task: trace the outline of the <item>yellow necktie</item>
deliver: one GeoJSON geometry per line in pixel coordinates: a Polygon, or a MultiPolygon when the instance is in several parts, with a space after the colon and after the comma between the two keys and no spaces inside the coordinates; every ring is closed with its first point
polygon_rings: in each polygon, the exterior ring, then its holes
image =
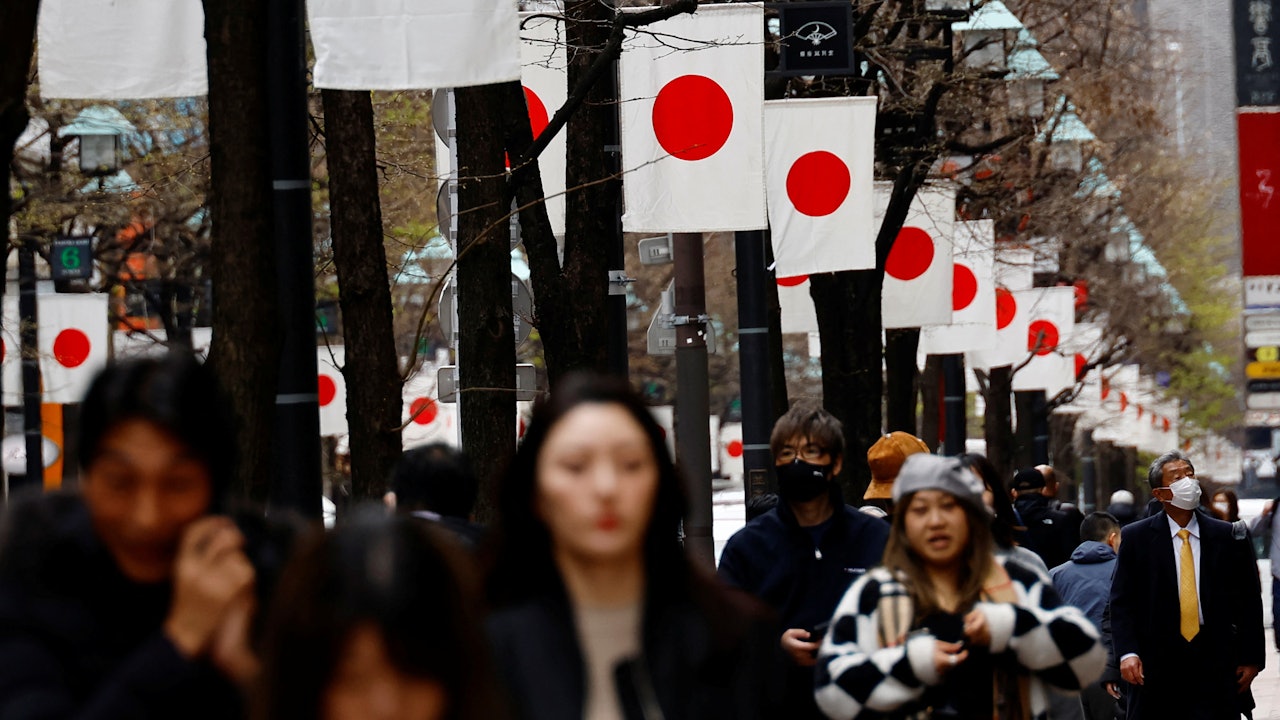
{"type": "Polygon", "coordinates": [[[1181,624],[1181,634],[1187,641],[1191,641],[1199,632],[1198,599],[1193,553],[1189,540],[1190,532],[1184,528],[1178,531],[1177,535],[1182,541],[1182,546],[1180,552],[1180,587],[1179,592],[1181,624]]]}

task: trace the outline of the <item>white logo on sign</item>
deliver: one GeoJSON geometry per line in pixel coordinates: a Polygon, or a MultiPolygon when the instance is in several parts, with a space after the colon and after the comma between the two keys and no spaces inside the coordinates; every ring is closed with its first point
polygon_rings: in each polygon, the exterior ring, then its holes
{"type": "Polygon", "coordinates": [[[823,42],[836,36],[837,32],[834,27],[824,22],[818,21],[811,21],[802,26],[795,34],[797,38],[809,41],[812,45],[817,46],[823,42]]]}
{"type": "Polygon", "coordinates": [[[1265,197],[1262,203],[1264,209],[1268,208],[1275,191],[1274,187],[1269,184],[1272,172],[1268,169],[1259,169],[1255,172],[1259,179],[1258,188],[1259,194],[1265,197]]]}

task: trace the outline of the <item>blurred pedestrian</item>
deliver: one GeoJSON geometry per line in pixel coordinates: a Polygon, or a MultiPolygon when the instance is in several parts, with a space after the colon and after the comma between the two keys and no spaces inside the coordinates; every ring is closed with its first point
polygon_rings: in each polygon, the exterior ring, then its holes
{"type": "Polygon", "coordinates": [[[839,484],[835,480],[843,465],[844,437],[840,421],[817,405],[798,404],[776,421],[769,440],[779,484],[780,504],[730,537],[720,559],[719,574],[728,584],[746,591],[765,602],[777,613],[782,630],[778,641],[790,660],[786,670],[786,717],[804,719],[822,717],[813,700],[813,670],[819,643],[839,599],[855,577],[880,563],[889,531],[888,524],[845,504],[839,484]]]}
{"type": "MultiPolygon", "coordinates": [[[[1262,512],[1251,523],[1249,529],[1253,538],[1262,538],[1268,545],[1267,549],[1272,577],[1271,588],[1272,618],[1280,618],[1280,523],[1275,522],[1276,507],[1280,507],[1280,497],[1266,503],[1262,512]]],[[[1280,652],[1280,633],[1274,630],[1276,620],[1273,620],[1273,640],[1280,652]]]]}
{"type": "Polygon", "coordinates": [[[1210,506],[1216,518],[1231,523],[1240,522],[1238,494],[1232,489],[1224,489],[1213,493],[1210,506]]]}
{"type": "Polygon", "coordinates": [[[263,681],[254,716],[266,720],[489,720],[502,717],[478,617],[476,588],[465,577],[445,530],[407,518],[358,513],[357,519],[328,533],[318,531],[306,542],[285,569],[270,615],[263,657],[263,681]]]}
{"type": "Polygon", "coordinates": [[[1123,679],[1134,687],[1128,697],[1128,720],[1148,720],[1173,717],[1191,720],[1237,720],[1241,712],[1253,708],[1246,693],[1265,661],[1260,588],[1253,550],[1243,527],[1237,536],[1232,525],[1198,511],[1201,493],[1192,463],[1182,452],[1170,451],[1154,460],[1147,475],[1154,497],[1163,505],[1163,511],[1125,527],[1110,596],[1112,636],[1123,679]]]}
{"type": "Polygon", "coordinates": [[[482,527],[472,522],[472,515],[478,492],[478,484],[467,457],[459,450],[443,442],[414,446],[403,453],[392,474],[388,495],[384,499],[398,514],[408,515],[439,524],[466,547],[473,548],[479,544],[483,531],[482,527]]]}
{"type": "Polygon", "coordinates": [[[1050,490],[1044,473],[1039,468],[1025,468],[1016,473],[1011,487],[1015,498],[1014,506],[1027,529],[1027,546],[1041,557],[1047,567],[1051,568],[1067,561],[1079,541],[1078,531],[1079,520],[1072,521],[1072,516],[1066,512],[1053,508],[1056,485],[1050,490]]]}
{"type": "Polygon", "coordinates": [[[724,587],[687,557],[679,539],[685,495],[659,425],[624,380],[581,374],[559,380],[549,397],[535,406],[531,422],[499,491],[494,553],[488,588],[495,610],[488,623],[489,636],[513,703],[521,719],[662,717],[667,719],[776,718],[774,686],[781,660],[772,625],[756,600],[724,587]]]}
{"type": "Polygon", "coordinates": [[[1012,557],[1022,564],[1038,572],[1047,580],[1049,576],[1049,569],[1039,555],[1018,543],[1016,539],[1020,533],[1025,535],[1025,527],[1019,527],[1019,519],[1006,492],[1002,489],[997,470],[985,456],[975,453],[967,453],[960,456],[961,461],[983,482],[983,501],[990,515],[992,535],[996,546],[995,553],[1012,557]]]}
{"type": "MultiPolygon", "coordinates": [[[[1104,647],[1110,649],[1109,632],[1104,632],[1104,615],[1119,547],[1121,527],[1115,517],[1103,512],[1094,512],[1085,517],[1080,529],[1081,543],[1074,551],[1069,562],[1055,567],[1050,571],[1054,586],[1064,602],[1080,608],[1102,636],[1104,647]]],[[[1120,693],[1115,686],[1120,680],[1119,676],[1108,677],[1105,672],[1103,677],[1086,687],[1081,693],[1079,703],[1083,717],[1093,720],[1110,720],[1114,717],[1115,703],[1120,693]]]]}
{"type": "Polygon", "coordinates": [[[776,507],[779,501],[777,493],[762,493],[748,498],[745,503],[745,520],[748,522],[766,513],[776,507]]]}
{"type": "Polygon", "coordinates": [[[255,569],[245,551],[245,537],[228,517],[220,515],[234,465],[235,443],[229,416],[214,375],[188,355],[176,353],[160,359],[131,360],[108,366],[93,382],[82,405],[77,443],[82,472],[79,492],[34,497],[10,507],[0,542],[0,717],[16,720],[27,718],[234,718],[244,714],[240,688],[253,681],[258,666],[248,638],[255,607],[255,569]]]}
{"type": "Polygon", "coordinates": [[[961,460],[921,454],[908,458],[894,486],[895,513],[884,565],[858,579],[840,602],[820,652],[816,698],[829,718],[1040,718],[1046,712],[1042,683],[1076,691],[1097,677],[1106,658],[1096,631],[1078,608],[1061,603],[1051,584],[1013,559],[997,558],[982,496],[982,484],[961,460]]]}
{"type": "Polygon", "coordinates": [[[1108,507],[1107,512],[1117,519],[1122,528],[1135,521],[1138,517],[1134,494],[1126,489],[1119,489],[1112,493],[1108,507]]]}

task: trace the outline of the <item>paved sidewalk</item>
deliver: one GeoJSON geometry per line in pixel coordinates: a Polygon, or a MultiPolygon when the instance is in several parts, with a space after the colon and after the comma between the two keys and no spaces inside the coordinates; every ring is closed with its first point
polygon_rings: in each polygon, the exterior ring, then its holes
{"type": "Polygon", "coordinates": [[[1252,688],[1257,705],[1254,715],[1254,720],[1280,720],[1280,657],[1277,653],[1275,643],[1272,636],[1274,630],[1268,630],[1266,640],[1267,652],[1266,667],[1254,682],[1252,688]]]}

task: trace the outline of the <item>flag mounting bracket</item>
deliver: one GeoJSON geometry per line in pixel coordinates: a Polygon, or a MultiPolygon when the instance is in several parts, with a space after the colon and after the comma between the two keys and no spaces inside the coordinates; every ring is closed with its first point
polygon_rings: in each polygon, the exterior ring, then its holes
{"type": "Polygon", "coordinates": [[[700,325],[706,325],[710,323],[711,318],[707,313],[694,316],[684,315],[673,315],[670,322],[673,327],[677,326],[700,325]]]}
{"type": "Polygon", "coordinates": [[[608,280],[609,286],[608,291],[608,295],[625,295],[629,284],[635,282],[637,278],[627,277],[625,270],[610,270],[608,273],[608,280]]]}

